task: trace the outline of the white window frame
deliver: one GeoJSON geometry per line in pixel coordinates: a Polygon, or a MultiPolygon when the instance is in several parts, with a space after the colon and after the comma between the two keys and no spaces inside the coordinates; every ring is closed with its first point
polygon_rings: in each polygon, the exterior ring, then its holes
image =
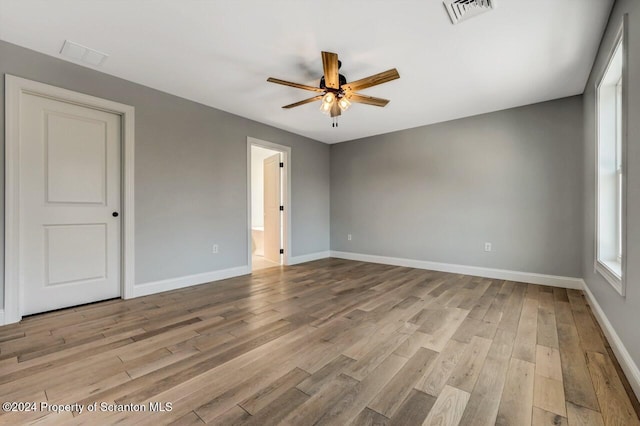
{"type": "Polygon", "coordinates": [[[604,69],[597,80],[595,88],[596,98],[595,112],[596,130],[595,186],[596,192],[594,254],[594,271],[604,277],[620,295],[624,297],[626,292],[626,259],[627,187],[626,169],[627,150],[628,96],[628,15],[624,14],[622,23],[613,43],[604,69]],[[615,190],[617,195],[616,199],[615,214],[616,254],[615,259],[602,259],[600,255],[601,234],[600,225],[600,170],[599,172],[601,138],[600,89],[619,47],[621,49],[622,61],[621,79],[616,86],[616,100],[619,106],[615,109],[621,113],[620,121],[616,119],[616,186],[615,190]]]}

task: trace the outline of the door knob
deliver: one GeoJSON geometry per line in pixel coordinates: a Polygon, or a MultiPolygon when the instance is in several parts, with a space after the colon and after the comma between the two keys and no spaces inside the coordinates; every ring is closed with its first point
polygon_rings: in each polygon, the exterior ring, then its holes
{"type": "Polygon", "coordinates": [[[118,217],[119,215],[119,213],[117,212],[113,212],[112,215],[114,217],[118,217]]]}

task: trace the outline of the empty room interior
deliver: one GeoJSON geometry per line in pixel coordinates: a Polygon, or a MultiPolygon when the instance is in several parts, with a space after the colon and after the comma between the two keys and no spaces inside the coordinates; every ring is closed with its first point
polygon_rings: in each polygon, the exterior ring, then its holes
{"type": "Polygon", "coordinates": [[[640,3],[636,0],[405,0],[401,1],[275,0],[0,0],[0,299],[0,424],[143,425],[514,425],[640,425],[640,3]]]}

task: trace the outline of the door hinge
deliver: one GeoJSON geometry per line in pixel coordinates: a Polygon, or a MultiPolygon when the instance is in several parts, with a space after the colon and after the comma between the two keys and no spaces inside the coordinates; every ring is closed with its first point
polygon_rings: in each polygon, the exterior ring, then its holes
{"type": "Polygon", "coordinates": [[[280,168],[283,168],[284,167],[284,163],[282,162],[280,162],[279,165],[280,168]]]}
{"type": "Polygon", "coordinates": [[[280,211],[284,211],[284,206],[280,206],[280,211]]]}
{"type": "Polygon", "coordinates": [[[280,249],[280,254],[284,254],[284,249],[280,249]]]}

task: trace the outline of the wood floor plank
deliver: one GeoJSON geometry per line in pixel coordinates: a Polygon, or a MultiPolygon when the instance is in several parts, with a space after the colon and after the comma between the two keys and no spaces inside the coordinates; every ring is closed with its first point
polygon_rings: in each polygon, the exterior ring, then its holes
{"type": "Polygon", "coordinates": [[[418,425],[423,423],[435,403],[436,398],[423,392],[413,389],[407,396],[391,419],[389,425],[395,426],[404,425],[418,425]]]}
{"type": "Polygon", "coordinates": [[[310,396],[312,396],[328,382],[334,379],[338,375],[343,372],[345,368],[356,361],[343,355],[339,355],[332,361],[327,364],[321,369],[311,375],[296,386],[300,390],[310,396]]]}
{"type": "Polygon", "coordinates": [[[446,384],[451,374],[465,352],[466,344],[451,339],[428,370],[418,380],[415,386],[416,389],[433,396],[437,397],[446,384]]]}
{"type": "MultiPolygon", "coordinates": [[[[204,425],[205,423],[197,416],[195,412],[190,412],[185,415],[170,424],[172,426],[187,426],[204,425]]],[[[238,407],[233,407],[237,410],[234,410],[223,420],[224,424],[233,424],[237,420],[239,416],[245,416],[248,414],[238,407]]]]}
{"type": "Polygon", "coordinates": [[[489,322],[498,324],[503,316],[503,308],[508,298],[509,298],[515,287],[515,283],[508,281],[503,281],[499,290],[488,309],[483,317],[483,320],[489,322]]]}
{"type": "Polygon", "coordinates": [[[534,394],[533,402],[534,406],[544,410],[561,416],[566,418],[566,403],[563,386],[562,382],[554,379],[548,378],[537,374],[535,375],[534,394]]]}
{"type": "Polygon", "coordinates": [[[329,425],[348,424],[360,413],[375,396],[378,392],[386,386],[402,368],[408,361],[404,358],[392,354],[364,379],[346,393],[340,401],[324,413],[317,423],[319,425],[329,425]]]}
{"type": "Polygon", "coordinates": [[[344,399],[344,395],[351,389],[355,387],[358,382],[357,380],[344,374],[340,374],[333,379],[323,388],[306,402],[293,411],[288,417],[283,420],[283,424],[293,425],[308,424],[314,424],[329,410],[344,399]]]}
{"type": "Polygon", "coordinates": [[[568,426],[568,420],[567,418],[554,413],[548,412],[539,408],[534,406],[533,409],[532,426],[568,426]]]}
{"type": "Polygon", "coordinates": [[[560,301],[554,301],[554,307],[555,313],[556,323],[559,327],[560,324],[575,325],[572,311],[569,303],[560,301]]]}
{"type": "Polygon", "coordinates": [[[445,308],[442,313],[445,322],[438,328],[427,327],[424,323],[419,330],[431,336],[427,341],[423,343],[423,347],[437,351],[442,351],[445,346],[457,330],[469,312],[469,311],[457,308],[445,308]]]}
{"type": "Polygon", "coordinates": [[[394,354],[405,357],[406,358],[410,358],[429,340],[431,336],[416,330],[416,331],[411,334],[404,342],[400,344],[394,352],[394,354]]]}
{"type": "Polygon", "coordinates": [[[576,326],[581,342],[581,346],[585,351],[598,352],[604,354],[606,354],[605,344],[602,338],[598,328],[593,319],[591,314],[587,311],[582,310],[578,311],[574,310],[573,313],[576,326]]]}
{"type": "Polygon", "coordinates": [[[377,412],[389,418],[391,418],[403,401],[410,392],[416,382],[425,372],[429,366],[436,358],[439,353],[425,348],[420,348],[415,355],[408,360],[400,370],[383,389],[379,392],[375,398],[368,406],[377,412]]]}
{"type": "Polygon", "coordinates": [[[532,420],[532,413],[534,389],[534,379],[535,365],[529,362],[520,360],[512,357],[496,421],[496,425],[530,425],[532,420]]]}
{"type": "MultiPolygon", "coordinates": [[[[489,286],[479,299],[471,309],[468,317],[473,319],[482,320],[486,314],[503,284],[503,282],[498,280],[488,280],[491,282],[489,286]]],[[[468,309],[468,307],[458,306],[464,309],[468,309]]]]}
{"type": "Polygon", "coordinates": [[[394,335],[399,328],[401,324],[391,323],[378,328],[372,328],[367,336],[360,339],[347,349],[343,351],[343,355],[356,360],[359,360],[378,347],[389,338],[394,335]]]}
{"type": "Polygon", "coordinates": [[[474,336],[480,337],[492,340],[494,338],[497,328],[497,324],[484,321],[467,316],[451,338],[461,342],[469,343],[474,336]]]}
{"type": "Polygon", "coordinates": [[[602,415],[605,425],[612,425],[621,424],[632,426],[640,425],[640,421],[637,416],[620,380],[617,376],[615,368],[608,356],[597,352],[587,352],[588,364],[595,390],[599,403],[600,411],[602,415]]]}
{"type": "Polygon", "coordinates": [[[552,293],[540,292],[539,295],[539,302],[537,326],[537,344],[544,346],[555,348],[558,349],[558,341],[556,320],[555,307],[552,293]]]}
{"type": "Polygon", "coordinates": [[[161,413],[113,412],[103,413],[0,413],[0,424],[135,424],[139,426],[165,424],[328,424],[458,424],[462,425],[527,424],[585,425],[638,424],[633,409],[638,400],[625,389],[623,377],[581,291],[338,259],[324,259],[299,265],[270,268],[248,275],[129,300],[114,300],[27,317],[21,323],[0,327],[0,395],[3,400],[30,400],[64,404],[71,403],[116,402],[121,404],[172,401],[173,411],[161,413]]]}
{"type": "Polygon", "coordinates": [[[554,300],[557,302],[569,302],[569,301],[566,288],[554,287],[553,290],[554,300]]]}
{"type": "MultiPolygon", "coordinates": [[[[170,415],[176,415],[186,407],[194,407],[197,414],[206,422],[210,421],[223,412],[253,394],[258,393],[265,388],[269,388],[268,384],[275,382],[287,372],[295,368],[292,361],[301,349],[298,343],[301,337],[306,334],[303,327],[289,334],[267,343],[260,348],[256,348],[192,379],[177,385],[171,389],[153,397],[154,400],[161,398],[174,401],[182,408],[175,408],[170,415]],[[272,359],[278,359],[279,363],[274,363],[272,359]]],[[[310,345],[312,352],[317,347],[310,345]]]]}
{"type": "MultiPolygon", "coordinates": [[[[310,397],[296,388],[291,388],[271,403],[265,407],[253,416],[242,422],[242,424],[249,426],[270,426],[279,424],[283,419],[294,410],[304,404],[310,397]]],[[[223,425],[223,422],[213,422],[215,423],[223,425]]]]}
{"type": "Polygon", "coordinates": [[[408,338],[408,335],[404,334],[394,334],[386,340],[370,350],[368,353],[345,369],[345,374],[349,375],[357,380],[362,380],[369,374],[385,359],[393,352],[397,349],[400,344],[408,338]]]}
{"type": "MultiPolygon", "coordinates": [[[[177,417],[188,410],[199,409],[203,404],[207,405],[205,415],[211,416],[231,407],[233,403],[238,402],[256,391],[270,380],[274,380],[280,375],[285,373],[292,366],[287,365],[287,357],[293,357],[298,353],[293,349],[299,346],[298,340],[310,335],[308,327],[300,327],[287,335],[265,343],[260,347],[244,353],[228,361],[224,364],[202,373],[188,381],[177,384],[170,389],[150,398],[150,400],[163,400],[174,401],[174,408],[172,412],[164,417],[177,417]],[[250,380],[258,370],[262,372],[255,381],[250,380]],[[282,362],[273,365],[271,354],[282,362]]],[[[125,419],[114,419],[120,421],[125,419]]]]}
{"type": "Polygon", "coordinates": [[[498,328],[516,333],[519,322],[527,286],[521,283],[515,283],[513,291],[505,303],[502,315],[498,324],[498,328]]]}
{"type": "Polygon", "coordinates": [[[132,392],[123,395],[116,400],[120,402],[141,402],[185,382],[230,360],[294,330],[300,326],[286,322],[274,328],[242,343],[231,347],[215,356],[200,358],[199,355],[176,363],[171,366],[173,374],[167,375],[167,368],[157,376],[152,376],[155,372],[141,377],[131,382],[139,381],[140,386],[132,392]]]}
{"type": "Polygon", "coordinates": [[[85,395],[91,395],[112,387],[128,382],[132,378],[125,372],[114,374],[110,374],[105,377],[102,375],[89,375],[82,381],[73,380],[73,383],[66,382],[54,387],[46,387],[46,393],[48,402],[62,404],[77,400],[85,395]]]}
{"type": "Polygon", "coordinates": [[[498,330],[495,338],[492,344],[469,401],[463,414],[461,423],[464,425],[479,425],[489,426],[495,424],[502,395],[509,365],[509,361],[515,339],[515,334],[504,330],[498,330]]]}
{"type": "Polygon", "coordinates": [[[260,410],[272,402],[291,388],[296,386],[302,381],[310,376],[307,372],[297,368],[295,368],[256,393],[239,403],[238,405],[250,414],[255,414],[260,410]]]}
{"type": "Polygon", "coordinates": [[[567,406],[568,422],[569,426],[604,426],[604,422],[601,413],[572,403],[567,401],[567,406]]]}
{"type": "Polygon", "coordinates": [[[599,410],[598,400],[597,400],[592,381],[585,359],[585,351],[581,348],[579,338],[574,324],[570,323],[558,322],[558,333],[561,359],[565,396],[566,400],[593,410],[599,410]]]}
{"type": "Polygon", "coordinates": [[[390,420],[384,416],[368,408],[364,408],[361,412],[350,424],[352,426],[387,426],[390,424],[390,420]]]}
{"type": "Polygon", "coordinates": [[[472,392],[484,363],[492,342],[491,340],[478,337],[473,337],[470,342],[460,360],[457,364],[448,380],[447,384],[470,393],[472,392]]]}
{"type": "Polygon", "coordinates": [[[548,378],[562,382],[562,368],[561,364],[560,353],[557,349],[540,345],[537,345],[536,350],[536,374],[548,378]]]}
{"type": "Polygon", "coordinates": [[[462,415],[469,400],[470,395],[466,392],[450,386],[445,386],[422,424],[425,426],[457,426],[461,422],[462,415]]]}
{"type": "Polygon", "coordinates": [[[537,332],[538,300],[531,298],[525,298],[518,327],[512,357],[533,363],[535,363],[536,352],[537,332]]]}

